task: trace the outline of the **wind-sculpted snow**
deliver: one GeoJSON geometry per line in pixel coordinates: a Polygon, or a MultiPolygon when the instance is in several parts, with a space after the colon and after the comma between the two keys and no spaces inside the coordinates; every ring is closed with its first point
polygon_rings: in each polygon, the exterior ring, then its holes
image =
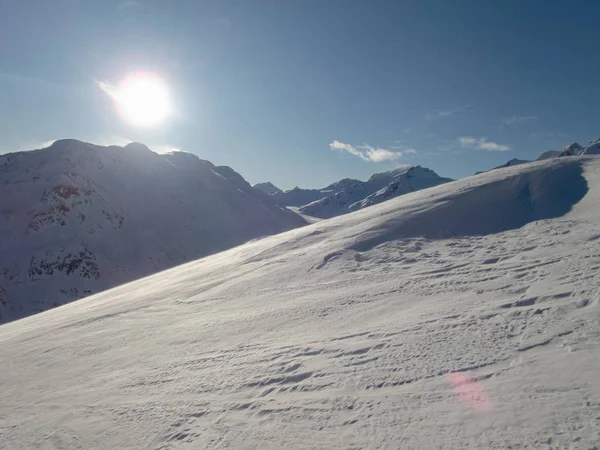
{"type": "Polygon", "coordinates": [[[378,227],[371,230],[360,238],[355,246],[356,249],[370,248],[382,242],[400,238],[422,236],[430,238],[443,238],[491,234],[521,227],[530,222],[564,216],[572,206],[581,200],[588,190],[587,183],[582,174],[582,167],[576,163],[564,163],[546,167],[532,166],[527,170],[505,173],[502,178],[492,181],[475,177],[460,190],[446,190],[442,187],[429,190],[431,197],[410,203],[410,209],[404,214],[391,214],[383,219],[378,227]],[[479,182],[485,180],[484,185],[479,182]]]}
{"type": "Polygon", "coordinates": [[[600,439],[600,157],[571,157],[518,165],[399,197],[359,211],[249,243],[0,327],[0,392],[0,448],[189,449],[394,449],[515,448],[593,449],[600,439]]]}

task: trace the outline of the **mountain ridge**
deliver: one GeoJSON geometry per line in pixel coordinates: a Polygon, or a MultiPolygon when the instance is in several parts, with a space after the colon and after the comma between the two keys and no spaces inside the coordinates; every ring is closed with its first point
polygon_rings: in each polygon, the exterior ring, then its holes
{"type": "Polygon", "coordinates": [[[246,241],[305,225],[306,221],[296,214],[278,206],[269,198],[253,188],[234,170],[225,166],[217,166],[190,153],[181,152],[159,155],[140,143],[105,147],[70,139],[57,141],[45,149],[0,155],[0,232],[4,238],[0,244],[0,322],[17,319],[188,261],[238,245],[246,241]],[[36,298],[33,304],[27,298],[36,298]]]}

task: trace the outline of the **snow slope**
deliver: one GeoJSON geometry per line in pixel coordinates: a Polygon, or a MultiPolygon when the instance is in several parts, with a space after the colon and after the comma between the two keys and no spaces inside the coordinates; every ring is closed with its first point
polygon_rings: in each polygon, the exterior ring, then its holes
{"type": "Polygon", "coordinates": [[[276,205],[263,194],[253,189],[239,174],[229,167],[218,167],[191,154],[182,152],[160,156],[141,144],[130,144],[125,147],[101,147],[74,140],[60,140],[45,150],[0,155],[0,322],[16,319],[200,257],[237,245],[254,238],[287,230],[307,223],[301,217],[276,205]]]}
{"type": "Polygon", "coordinates": [[[405,195],[357,212],[255,241],[32,317],[0,326],[0,357],[6,368],[0,372],[0,448],[191,449],[382,449],[517,448],[592,449],[600,442],[600,173],[600,157],[555,158],[504,169],[405,195]]]}
{"type": "Polygon", "coordinates": [[[391,171],[374,174],[367,182],[356,180],[343,180],[330,186],[343,187],[338,192],[299,208],[299,212],[314,217],[329,218],[367,207],[413,191],[427,188],[451,181],[451,179],[441,177],[431,170],[420,166],[401,168],[391,171]]]}

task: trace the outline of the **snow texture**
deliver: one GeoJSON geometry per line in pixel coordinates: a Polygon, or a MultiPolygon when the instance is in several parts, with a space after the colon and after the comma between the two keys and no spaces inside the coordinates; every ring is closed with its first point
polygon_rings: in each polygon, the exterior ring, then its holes
{"type": "Polygon", "coordinates": [[[60,140],[47,149],[0,156],[0,292],[0,322],[17,319],[188,261],[235,246],[251,239],[291,229],[306,224],[305,220],[286,209],[278,207],[271,199],[251,187],[239,174],[229,167],[218,167],[189,153],[181,152],[160,156],[141,144],[134,143],[123,147],[101,147],[74,140],[60,140]]]}
{"type": "Polygon", "coordinates": [[[586,156],[552,159],[498,170],[402,196],[363,210],[255,241],[0,327],[0,392],[0,448],[107,449],[387,449],[514,448],[593,449],[600,443],[600,207],[600,158],[586,156]]]}

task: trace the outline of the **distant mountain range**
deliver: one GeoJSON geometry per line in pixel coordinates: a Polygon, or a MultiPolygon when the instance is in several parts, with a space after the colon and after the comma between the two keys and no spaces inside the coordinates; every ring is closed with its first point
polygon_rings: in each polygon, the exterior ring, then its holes
{"type": "MultiPolygon", "coordinates": [[[[132,143],[124,147],[115,146],[103,147],[75,140],[58,140],[47,149],[0,155],[0,272],[0,323],[30,315],[197,258],[221,251],[249,240],[303,226],[309,221],[333,217],[359,210],[405,194],[453,181],[423,167],[403,167],[373,175],[366,181],[346,178],[319,189],[296,188],[284,192],[268,181],[252,186],[238,173],[228,166],[218,166],[183,151],[159,156],[140,143],[132,143]]],[[[575,142],[558,151],[546,151],[537,159],[596,154],[600,154],[600,138],[583,147],[575,142]]],[[[515,158],[492,170],[528,163],[515,158]]]]}
{"type": "Polygon", "coordinates": [[[157,154],[141,144],[133,143],[123,147],[102,147],[74,140],[59,140],[47,149],[9,154],[0,157],[0,322],[17,319],[191,260],[226,249],[252,239],[299,227],[306,223],[302,217],[276,204],[269,196],[255,189],[230,167],[216,166],[189,153],[157,154]]]}
{"type": "Polygon", "coordinates": [[[299,208],[301,213],[311,216],[323,218],[328,218],[355,211],[393,198],[404,194],[439,185],[454,180],[441,177],[431,170],[420,166],[396,169],[388,172],[375,174],[365,182],[355,180],[351,183],[346,184],[343,189],[299,208]]]}
{"type": "Polygon", "coordinates": [[[268,193],[278,205],[298,207],[299,212],[306,215],[324,219],[355,211],[407,193],[438,185],[453,180],[441,177],[431,170],[420,166],[415,167],[403,167],[389,171],[374,174],[366,181],[347,178],[340,180],[320,189],[304,189],[297,187],[285,192],[268,182],[256,184],[254,187],[268,193]]]}
{"type": "MultiPolygon", "coordinates": [[[[591,141],[586,147],[582,147],[579,143],[575,142],[566,146],[561,150],[550,150],[542,153],[536,160],[537,161],[554,158],[571,156],[592,155],[600,154],[600,138],[591,141]]],[[[492,170],[508,167],[531,162],[530,160],[522,160],[515,158],[513,158],[503,165],[495,167],[492,170]]],[[[487,171],[476,172],[476,175],[482,173],[487,172],[487,171]]]]}

